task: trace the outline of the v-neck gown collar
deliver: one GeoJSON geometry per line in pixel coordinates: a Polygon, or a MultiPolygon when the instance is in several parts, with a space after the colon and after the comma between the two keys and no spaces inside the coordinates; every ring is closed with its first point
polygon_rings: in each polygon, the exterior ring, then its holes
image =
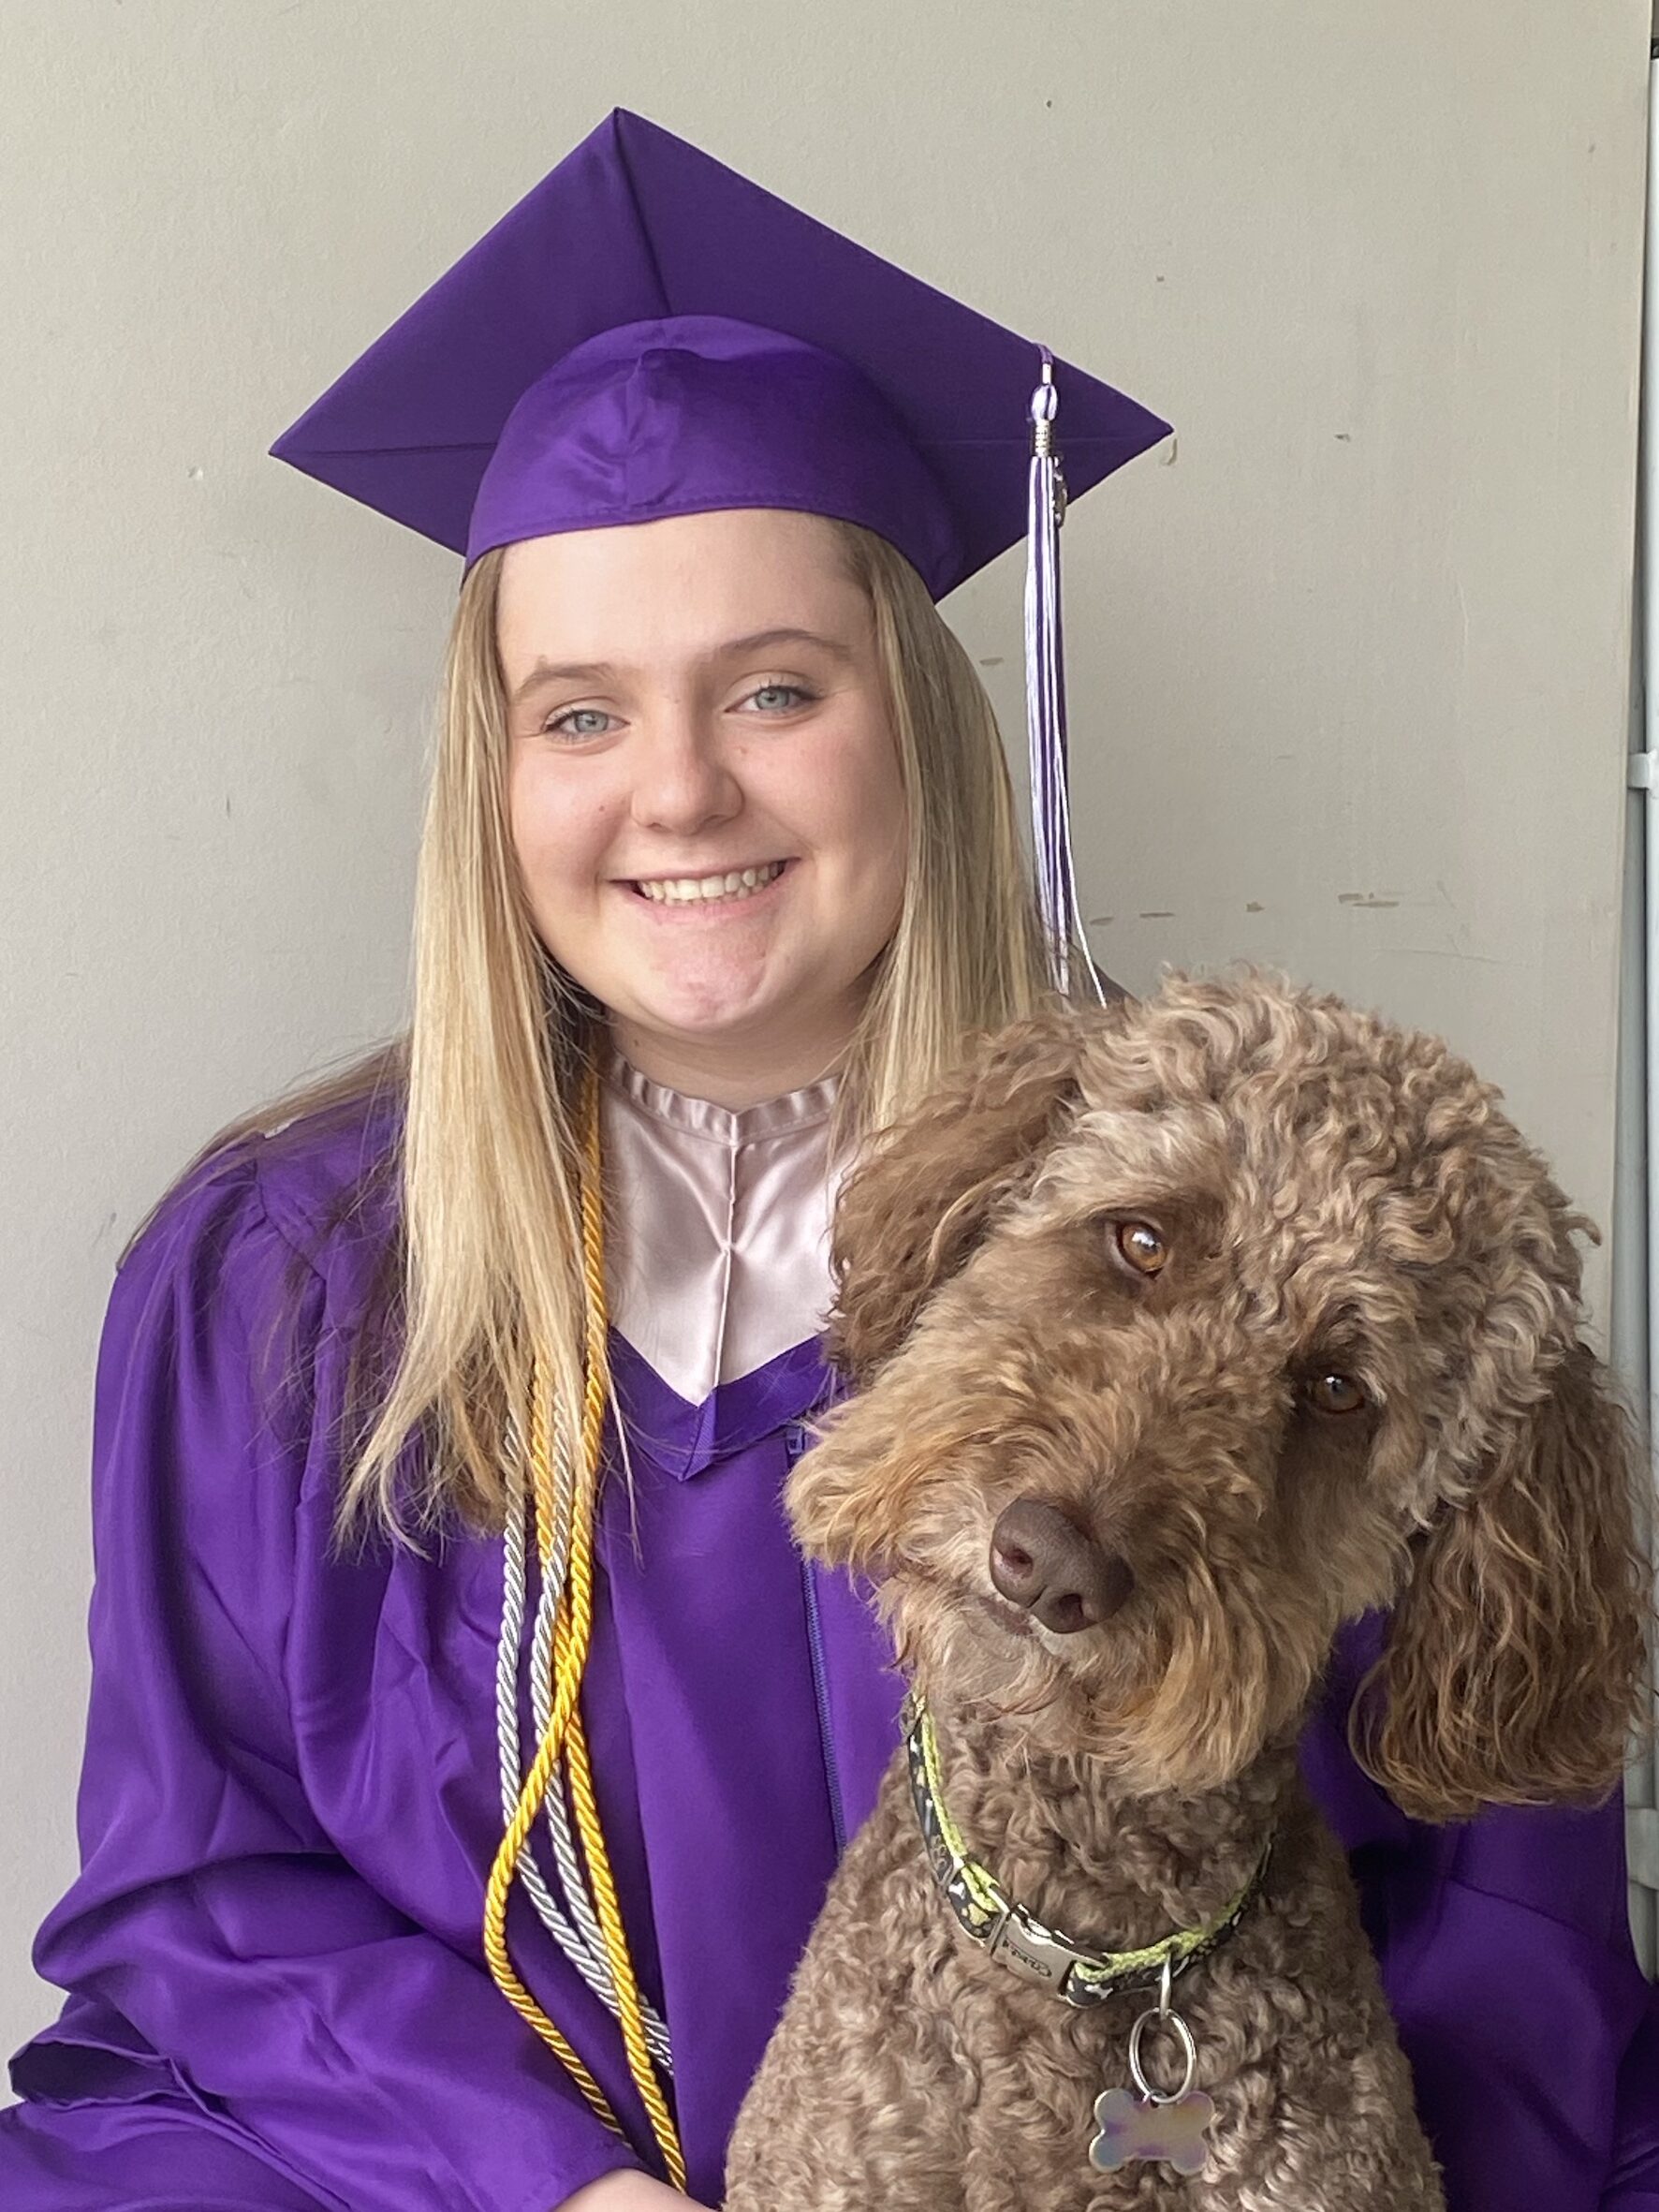
{"type": "Polygon", "coordinates": [[[613,1376],[628,1449],[646,1448],[659,1467],[683,1481],[805,1411],[822,1392],[823,1377],[817,1343],[830,1299],[829,1232],[839,1174],[830,1145],[838,1081],[833,1076],[742,1110],[730,1110],[658,1084],[613,1054],[605,1068],[602,1130],[607,1177],[607,1276],[612,1330],[613,1376]]]}

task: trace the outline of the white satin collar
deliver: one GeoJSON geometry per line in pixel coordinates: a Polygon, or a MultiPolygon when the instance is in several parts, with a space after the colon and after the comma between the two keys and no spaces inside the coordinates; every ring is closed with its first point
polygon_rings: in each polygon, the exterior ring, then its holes
{"type": "Polygon", "coordinates": [[[604,1063],[602,1141],[609,1186],[607,1281],[612,1324],[681,1398],[698,1406],[721,1384],[738,1379],[821,1332],[830,1297],[829,1230],[840,1175],[830,1156],[830,1123],[841,1082],[834,1076],[739,1111],[693,1098],[651,1080],[612,1052],[604,1063]]]}

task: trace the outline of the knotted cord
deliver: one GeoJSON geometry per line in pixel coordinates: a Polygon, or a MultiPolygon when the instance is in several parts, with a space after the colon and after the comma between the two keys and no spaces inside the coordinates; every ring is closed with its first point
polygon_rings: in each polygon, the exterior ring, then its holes
{"type": "MultiPolygon", "coordinates": [[[[546,1880],[529,1846],[521,1856],[517,1873],[542,1924],[613,2015],[619,2004],[602,1932],[578,1857],[565,1790],[550,1785],[545,1806],[551,1846],[561,1887],[571,1907],[568,1918],[546,1880]]],[[[497,1656],[497,1704],[503,1824],[510,1824],[521,1784],[518,1703],[518,1664],[526,1599],[526,1506],[521,1485],[511,1497],[506,1531],[502,1619],[497,1656]]],[[[531,1644],[530,1672],[533,1721],[538,1742],[550,1724],[553,1700],[552,1650],[556,1600],[567,1569],[569,1539],[568,1482],[561,1438],[556,1438],[556,1486],[565,1507],[557,1526],[551,1556],[544,1567],[531,1644]]],[[[646,1999],[642,2003],[648,2043],[658,2065],[672,2072],[668,2030],[646,1999]]],[[[514,1429],[511,1438],[515,1468],[523,1476],[521,1443],[514,1429]]]]}
{"type": "MultiPolygon", "coordinates": [[[[552,1594],[552,1678],[551,1706],[534,1761],[514,1803],[487,1883],[483,1939],[489,1969],[504,1996],[565,2065],[601,2120],[617,2135],[624,2131],[598,2082],[521,1981],[507,1942],[507,1908],[514,1879],[529,1862],[528,1840],[563,1762],[587,1872],[566,1887],[571,1909],[580,1919],[591,1884],[592,1909],[603,1952],[602,1964],[589,1930],[571,1929],[579,1967],[583,1954],[600,1977],[600,1993],[618,2017],[628,2064],[673,2187],[687,2188],[683,2155],[653,2061],[653,2042],[667,2055],[667,2033],[659,2019],[648,2019],[628,1950],[616,1887],[602,1833],[578,1699],[592,1633],[594,1523],[609,1381],[597,1072],[590,1068],[584,1091],[581,1199],[582,1265],[586,1325],[583,1416],[578,1453],[557,1452],[549,1421],[549,1396],[540,1361],[533,1363],[527,1454],[545,1600],[552,1594]]],[[[517,1581],[510,1556],[504,1578],[503,1646],[507,1644],[509,1615],[517,1612],[512,1640],[515,1654],[523,1616],[523,1531],[520,1520],[517,1581]]],[[[498,1723],[506,1744],[505,1706],[498,1670],[498,1723]]],[[[516,1682],[513,1692],[513,1765],[517,1765],[516,1682]]]]}

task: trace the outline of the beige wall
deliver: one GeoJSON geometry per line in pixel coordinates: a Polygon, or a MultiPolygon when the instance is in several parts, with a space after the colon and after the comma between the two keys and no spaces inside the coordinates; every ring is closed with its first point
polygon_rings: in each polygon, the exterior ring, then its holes
{"type": "MultiPolygon", "coordinates": [[[[1255,954],[1446,1031],[1503,1083],[1582,1202],[1605,1215],[1610,1186],[1615,928],[1627,651],[1647,0],[7,0],[0,9],[0,244],[9,341],[0,360],[5,739],[0,823],[0,1420],[6,1600],[0,1625],[0,2042],[9,2047],[46,2014],[23,1947],[72,1865],[71,1800],[84,1692],[85,1453],[95,1335],[116,1248],[168,1174],[220,1118],[397,1021],[426,703],[455,578],[448,560],[260,458],[272,434],[610,105],[636,106],[946,287],[1123,384],[1179,422],[1178,459],[1143,464],[1076,509],[1065,538],[1083,878],[1099,956],[1131,984],[1169,962],[1255,954]]],[[[1018,730],[1019,576],[1007,562],[962,592],[951,612],[1018,730]]]]}

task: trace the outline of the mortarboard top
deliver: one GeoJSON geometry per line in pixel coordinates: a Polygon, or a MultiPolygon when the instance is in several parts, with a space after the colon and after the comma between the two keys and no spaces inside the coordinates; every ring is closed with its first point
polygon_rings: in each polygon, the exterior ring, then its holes
{"type": "MultiPolygon", "coordinates": [[[[671,134],[619,108],[449,270],[274,444],[277,457],[469,558],[512,538],[724,507],[779,505],[861,521],[901,547],[938,598],[1026,534],[1031,400],[1042,349],[836,233],[671,134]]],[[[1099,380],[1056,363],[1066,490],[1070,501],[1168,434],[1164,421],[1099,380]]]]}

